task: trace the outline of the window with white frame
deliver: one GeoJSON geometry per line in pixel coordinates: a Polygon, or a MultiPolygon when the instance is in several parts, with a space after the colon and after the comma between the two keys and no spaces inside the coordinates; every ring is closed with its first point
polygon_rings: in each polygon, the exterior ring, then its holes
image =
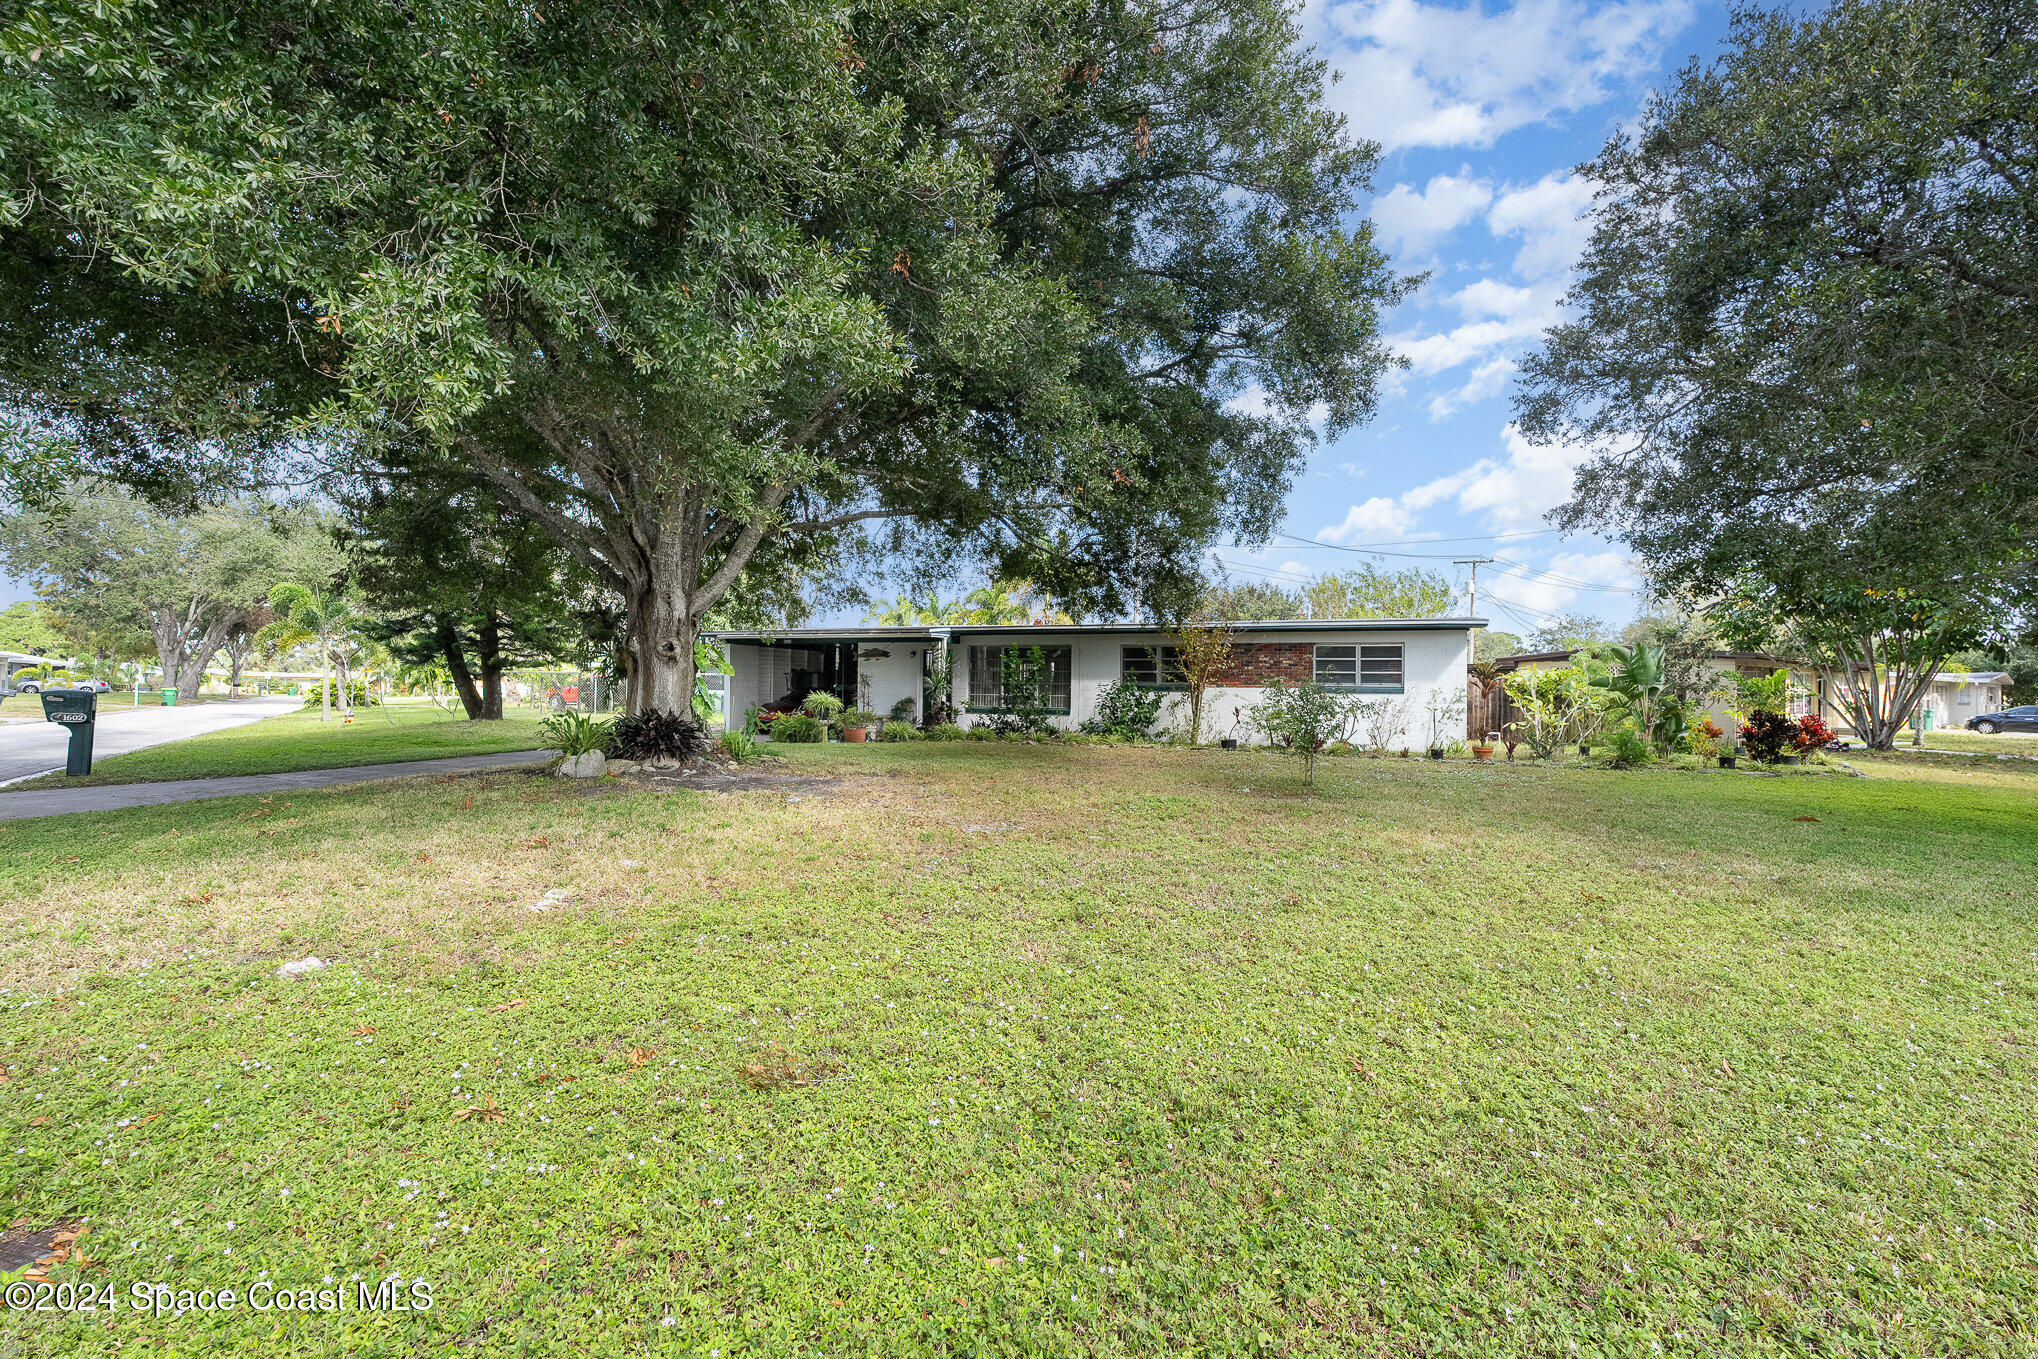
{"type": "Polygon", "coordinates": [[[1186,686],[1186,677],[1182,669],[1179,646],[1123,646],[1121,650],[1121,678],[1141,686],[1152,688],[1181,688],[1186,686]]]}
{"type": "Polygon", "coordinates": [[[1318,643],[1314,650],[1314,680],[1326,688],[1371,693],[1402,693],[1404,688],[1404,647],[1399,644],[1338,645],[1318,643]]]}
{"type": "Polygon", "coordinates": [[[970,647],[968,708],[973,712],[1007,712],[1021,709],[1067,714],[1071,703],[1072,651],[1068,646],[976,645],[970,647]]]}

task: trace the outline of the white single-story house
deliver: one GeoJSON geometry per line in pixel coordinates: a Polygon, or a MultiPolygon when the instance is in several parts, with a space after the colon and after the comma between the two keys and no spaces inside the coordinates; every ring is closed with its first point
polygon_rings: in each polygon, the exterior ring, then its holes
{"type": "Polygon", "coordinates": [[[1931,729],[1961,728],[1971,717],[2003,710],[2011,678],[2007,672],[1960,672],[1940,671],[1935,674],[1921,706],[1921,712],[1929,721],[1931,729]]]}
{"type": "MultiPolygon", "coordinates": [[[[1070,732],[1096,716],[1101,694],[1121,676],[1147,687],[1180,694],[1184,688],[1171,673],[1177,637],[1152,623],[814,628],[708,633],[730,661],[725,727],[741,728],[750,709],[789,708],[816,689],[883,716],[897,712],[917,724],[924,719],[928,677],[944,672],[953,656],[952,702],[961,725],[985,723],[1008,711],[1006,679],[1045,662],[1048,722],[1070,732]]],[[[1369,709],[1379,730],[1355,734],[1394,749],[1427,745],[1436,713],[1442,740],[1460,739],[1465,731],[1465,681],[1473,630],[1485,626],[1483,618],[1450,618],[1232,622],[1231,656],[1205,697],[1203,739],[1259,740],[1247,719],[1267,683],[1307,681],[1377,700],[1369,709]]],[[[1156,729],[1182,731],[1187,703],[1177,701],[1164,710],[1156,729]]]]}

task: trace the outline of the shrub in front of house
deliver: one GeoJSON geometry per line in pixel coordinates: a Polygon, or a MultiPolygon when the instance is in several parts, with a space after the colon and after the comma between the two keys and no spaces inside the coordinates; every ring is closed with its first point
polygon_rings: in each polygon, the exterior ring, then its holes
{"type": "Polygon", "coordinates": [[[929,728],[924,734],[924,739],[935,741],[956,741],[965,739],[965,730],[959,725],[952,722],[944,722],[929,728]]]}
{"type": "Polygon", "coordinates": [[[740,763],[755,758],[760,754],[760,747],[756,739],[747,732],[733,731],[722,735],[719,743],[724,753],[740,763]]]}
{"type": "Polygon", "coordinates": [[[819,718],[804,714],[791,714],[780,718],[772,725],[771,734],[773,740],[781,743],[800,744],[822,743],[825,739],[827,728],[819,718]]]}
{"type": "Polygon", "coordinates": [[[800,705],[802,713],[829,725],[844,712],[845,705],[841,699],[823,691],[812,691],[803,698],[800,705]]]}
{"type": "Polygon", "coordinates": [[[1802,755],[1823,749],[1835,739],[1834,734],[1822,718],[1815,715],[1807,715],[1797,720],[1798,731],[1793,741],[1794,749],[1802,755]]]}
{"type": "Polygon", "coordinates": [[[1785,753],[1797,753],[1797,741],[1802,729],[1798,721],[1774,712],[1759,709],[1750,713],[1748,721],[1740,728],[1741,744],[1751,758],[1764,763],[1776,763],[1785,753]]]}
{"type": "Polygon", "coordinates": [[[903,721],[886,721],[880,731],[880,739],[889,742],[908,741],[919,739],[919,733],[910,723],[903,721]]]}
{"type": "Polygon", "coordinates": [[[307,709],[321,709],[324,705],[324,695],[330,695],[332,706],[336,708],[342,706],[343,701],[350,699],[353,707],[379,706],[380,700],[369,693],[366,683],[358,679],[348,684],[343,694],[336,681],[328,681],[322,689],[317,685],[306,686],[304,690],[305,698],[302,706],[307,709]]]}
{"type": "Polygon", "coordinates": [[[1097,736],[1117,736],[1135,740],[1147,737],[1166,700],[1166,694],[1142,686],[1128,678],[1122,676],[1108,684],[1098,697],[1096,716],[1081,723],[1082,733],[1097,736]]]}

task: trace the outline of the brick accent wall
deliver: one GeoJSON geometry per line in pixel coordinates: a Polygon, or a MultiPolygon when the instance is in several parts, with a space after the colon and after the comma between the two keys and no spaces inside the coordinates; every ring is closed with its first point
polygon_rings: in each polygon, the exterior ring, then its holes
{"type": "Polygon", "coordinates": [[[1277,679],[1296,684],[1308,683],[1314,679],[1314,643],[1234,643],[1228,663],[1214,680],[1217,687],[1261,687],[1277,679]]]}

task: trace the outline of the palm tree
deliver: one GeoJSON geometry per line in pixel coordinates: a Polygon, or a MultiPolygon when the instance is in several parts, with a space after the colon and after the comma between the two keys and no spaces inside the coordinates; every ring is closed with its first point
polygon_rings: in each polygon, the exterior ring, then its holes
{"type": "Polygon", "coordinates": [[[259,635],[264,645],[278,650],[308,643],[315,645],[321,664],[321,721],[329,720],[332,703],[331,678],[336,670],[343,712],[351,712],[351,666],[362,644],[351,632],[361,619],[351,600],[339,592],[323,593],[289,581],[274,586],[267,601],[277,616],[259,635]]]}

